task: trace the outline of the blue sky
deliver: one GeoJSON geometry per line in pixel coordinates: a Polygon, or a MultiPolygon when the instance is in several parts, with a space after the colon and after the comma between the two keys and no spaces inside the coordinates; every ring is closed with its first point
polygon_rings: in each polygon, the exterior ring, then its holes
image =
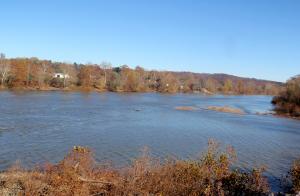
{"type": "Polygon", "coordinates": [[[35,57],[60,61],[87,63],[100,63],[107,60],[116,66],[126,64],[132,67],[139,65],[149,69],[214,73],[222,73],[280,81],[284,81],[290,77],[300,73],[300,0],[253,0],[249,1],[237,0],[180,0],[85,0],[51,0],[45,1],[35,0],[3,0],[0,4],[0,51],[5,53],[9,57],[35,57]]]}

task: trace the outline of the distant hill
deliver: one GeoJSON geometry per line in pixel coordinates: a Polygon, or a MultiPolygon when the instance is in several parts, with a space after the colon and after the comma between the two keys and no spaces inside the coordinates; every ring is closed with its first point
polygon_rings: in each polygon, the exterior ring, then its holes
{"type": "Polygon", "coordinates": [[[198,80],[202,81],[204,87],[214,92],[223,92],[227,89],[227,91],[233,91],[230,93],[249,94],[276,94],[284,88],[284,83],[275,81],[265,80],[253,78],[249,78],[236,76],[227,74],[219,73],[210,74],[208,73],[204,73],[182,72],[171,72],[179,78],[184,79],[190,77],[194,78],[194,80],[198,80]],[[226,86],[224,90],[224,87],[227,83],[227,88],[226,86]]]}
{"type": "Polygon", "coordinates": [[[228,79],[234,82],[237,82],[241,80],[248,82],[252,81],[262,84],[270,83],[278,85],[284,85],[284,83],[282,82],[268,80],[252,78],[245,77],[241,77],[233,75],[221,73],[203,73],[185,72],[171,72],[181,77],[187,76],[191,74],[192,74],[196,77],[207,79],[212,78],[218,81],[224,81],[228,79]]]}

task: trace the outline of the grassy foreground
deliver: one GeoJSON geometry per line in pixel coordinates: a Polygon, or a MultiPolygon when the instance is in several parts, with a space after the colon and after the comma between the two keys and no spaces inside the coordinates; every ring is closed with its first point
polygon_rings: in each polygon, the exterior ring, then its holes
{"type": "MultiPolygon", "coordinates": [[[[76,147],[59,163],[54,165],[50,164],[30,170],[25,170],[20,167],[16,166],[0,174],[0,195],[267,195],[270,191],[267,180],[263,175],[263,169],[254,169],[250,172],[245,172],[229,169],[236,158],[233,148],[229,147],[224,151],[221,151],[218,144],[213,141],[209,141],[208,150],[197,160],[191,160],[187,161],[170,159],[163,162],[153,158],[145,150],[142,156],[134,161],[131,166],[121,169],[100,165],[96,163],[93,157],[93,153],[88,148],[76,147]]],[[[300,190],[300,162],[295,162],[290,174],[294,187],[291,188],[295,192],[300,190]]]]}

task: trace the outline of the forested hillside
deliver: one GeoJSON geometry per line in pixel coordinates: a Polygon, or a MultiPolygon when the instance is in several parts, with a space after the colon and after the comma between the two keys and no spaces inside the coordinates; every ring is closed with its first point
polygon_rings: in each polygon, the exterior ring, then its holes
{"type": "Polygon", "coordinates": [[[198,92],[213,93],[236,94],[276,94],[282,89],[282,83],[270,81],[245,78],[223,74],[205,74],[185,72],[158,71],[152,70],[146,70],[140,66],[131,69],[128,65],[116,66],[106,62],[99,64],[83,64],[58,62],[54,62],[50,60],[41,60],[37,58],[17,58],[7,59],[4,54],[1,54],[0,63],[0,76],[1,88],[16,89],[38,89],[42,90],[53,89],[73,89],[96,90],[100,91],[151,92],[150,91],[171,93],[180,92],[198,92]]]}

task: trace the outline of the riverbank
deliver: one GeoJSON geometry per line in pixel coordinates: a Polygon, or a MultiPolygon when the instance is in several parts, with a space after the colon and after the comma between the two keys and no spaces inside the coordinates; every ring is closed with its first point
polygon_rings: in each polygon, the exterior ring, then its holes
{"type": "MultiPolygon", "coordinates": [[[[236,158],[233,148],[228,147],[226,151],[221,151],[216,142],[210,141],[207,151],[197,160],[180,160],[170,159],[163,162],[150,156],[149,150],[145,149],[140,157],[133,161],[131,165],[121,169],[106,165],[101,165],[97,164],[90,149],[83,147],[75,146],[69,154],[61,161],[57,164],[46,164],[35,169],[31,170],[24,170],[20,165],[16,165],[10,169],[0,174],[0,194],[4,196],[13,195],[234,195],[267,195],[271,193],[267,179],[264,175],[264,169],[258,168],[248,172],[230,169],[236,158]]],[[[298,185],[300,168],[298,164],[293,166],[291,180],[294,185],[290,187],[290,191],[298,192],[298,185]]]]}
{"type": "Polygon", "coordinates": [[[206,90],[208,89],[202,88],[201,90],[195,91],[179,91],[173,92],[163,91],[159,91],[151,89],[147,89],[136,91],[131,91],[119,89],[110,90],[106,88],[95,88],[91,87],[71,86],[63,88],[59,88],[50,86],[38,87],[15,87],[9,88],[0,86],[0,92],[3,91],[55,91],[76,92],[106,92],[127,93],[152,93],[173,94],[181,93],[188,94],[201,94],[209,96],[219,95],[230,96],[235,96],[242,95],[249,96],[264,95],[268,96],[270,94],[258,93],[259,94],[251,93],[239,93],[231,92],[225,93],[221,91],[219,92],[213,92],[206,90]]]}
{"type": "Polygon", "coordinates": [[[293,77],[286,82],[286,88],[277,96],[273,97],[272,102],[274,106],[274,110],[278,116],[288,117],[289,118],[300,119],[300,75],[293,77]]]}
{"type": "Polygon", "coordinates": [[[300,116],[298,117],[292,116],[288,114],[284,114],[274,113],[272,115],[279,118],[285,118],[289,119],[300,120],[300,116]]]}
{"type": "Polygon", "coordinates": [[[55,165],[49,164],[36,170],[23,170],[19,167],[15,167],[10,170],[3,172],[0,176],[1,181],[0,190],[1,195],[15,195],[19,194],[34,195],[40,194],[47,195],[59,195],[63,194],[70,195],[97,195],[101,194],[110,195],[131,194],[146,195],[150,194],[159,195],[170,195],[217,194],[228,193],[232,191],[237,191],[237,193],[268,193],[269,189],[268,185],[260,170],[254,170],[250,173],[234,172],[229,169],[233,156],[232,152],[226,152],[219,155],[214,146],[210,146],[208,151],[200,160],[196,161],[169,160],[163,164],[149,156],[145,150],[142,156],[134,161],[130,167],[121,169],[109,167],[100,166],[95,163],[91,152],[88,148],[76,147],[59,163],[55,165]]]}
{"type": "Polygon", "coordinates": [[[40,92],[46,91],[44,92],[51,91],[56,91],[73,92],[105,92],[109,92],[109,91],[105,89],[89,88],[83,88],[75,86],[63,88],[59,88],[48,86],[46,87],[23,87],[5,88],[0,88],[0,92],[3,91],[14,91],[12,92],[19,91],[42,91],[40,92]]]}

